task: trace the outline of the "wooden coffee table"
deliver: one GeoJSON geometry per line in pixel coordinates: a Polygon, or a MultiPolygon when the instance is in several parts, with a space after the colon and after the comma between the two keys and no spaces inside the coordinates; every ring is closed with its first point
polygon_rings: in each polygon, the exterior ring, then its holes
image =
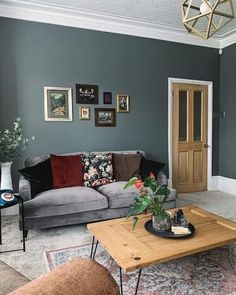
{"type": "MultiPolygon", "coordinates": [[[[214,214],[194,206],[190,206],[182,208],[187,218],[195,227],[195,235],[189,238],[179,239],[167,239],[158,237],[151,234],[145,229],[144,225],[151,218],[150,214],[146,215],[140,215],[139,220],[133,232],[132,227],[132,221],[125,218],[116,219],[88,224],[87,226],[93,236],[90,258],[94,259],[98,243],[102,245],[116,262],[119,266],[120,270],[120,280],[121,294],[123,294],[122,271],[129,272],[139,269],[138,277],[135,294],[137,294],[142,268],[168,261],[228,244],[236,241],[236,223],[214,214]]],[[[176,211],[174,210],[167,211],[176,211]]]]}

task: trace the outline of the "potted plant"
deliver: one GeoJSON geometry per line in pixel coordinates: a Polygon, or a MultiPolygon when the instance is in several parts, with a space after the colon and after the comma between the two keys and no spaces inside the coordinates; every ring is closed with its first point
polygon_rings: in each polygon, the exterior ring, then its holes
{"type": "MultiPolygon", "coordinates": [[[[13,130],[11,131],[10,132],[7,128],[5,131],[0,131],[0,153],[1,175],[1,189],[6,189],[13,190],[12,183],[11,173],[11,169],[12,161],[13,161],[15,157],[20,156],[22,152],[23,151],[27,148],[29,141],[27,138],[23,138],[22,129],[22,122],[20,118],[16,118],[13,124],[14,126],[13,130]]],[[[32,137],[32,140],[34,140],[34,137],[32,137]]]]}
{"type": "Polygon", "coordinates": [[[168,196],[169,196],[170,192],[166,185],[161,185],[160,186],[153,173],[150,173],[150,176],[145,178],[144,182],[136,177],[131,178],[125,186],[124,189],[133,186],[140,190],[140,196],[136,197],[130,207],[128,213],[127,218],[133,216],[133,230],[138,220],[138,216],[134,216],[146,212],[151,212],[152,214],[153,228],[158,231],[164,231],[169,229],[171,225],[170,218],[169,214],[165,211],[164,207],[164,203],[168,196]]]}

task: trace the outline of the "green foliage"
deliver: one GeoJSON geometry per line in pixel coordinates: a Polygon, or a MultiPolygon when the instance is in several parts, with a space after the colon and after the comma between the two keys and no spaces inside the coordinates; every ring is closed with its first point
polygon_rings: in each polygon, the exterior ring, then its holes
{"type": "MultiPolygon", "coordinates": [[[[146,211],[151,212],[157,217],[162,219],[166,218],[167,214],[163,207],[164,203],[168,196],[169,196],[170,192],[166,185],[159,185],[158,181],[153,177],[146,177],[143,183],[142,181],[140,187],[140,180],[136,177],[130,179],[124,187],[124,189],[135,185],[138,188],[140,188],[140,196],[136,197],[133,202],[130,206],[127,216],[127,218],[136,215],[140,214],[146,211]]],[[[134,216],[132,224],[133,224],[133,230],[138,220],[138,216],[134,216]]]]}
{"type": "MultiPolygon", "coordinates": [[[[5,131],[0,131],[0,161],[3,162],[12,162],[15,157],[20,156],[22,151],[23,151],[28,147],[29,141],[27,138],[23,138],[22,129],[22,122],[20,118],[16,118],[13,124],[14,126],[13,130],[11,131],[10,132],[7,128],[5,131]]],[[[32,137],[32,140],[34,140],[34,137],[32,137]]]]}

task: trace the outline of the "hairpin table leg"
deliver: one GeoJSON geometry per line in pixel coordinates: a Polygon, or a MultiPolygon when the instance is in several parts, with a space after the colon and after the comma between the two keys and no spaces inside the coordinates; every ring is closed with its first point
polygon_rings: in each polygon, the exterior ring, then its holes
{"type": "Polygon", "coordinates": [[[139,284],[140,280],[141,274],[142,269],[140,267],[138,275],[138,279],[135,292],[135,295],[137,295],[138,291],[139,284]]]}
{"type": "Polygon", "coordinates": [[[90,259],[92,259],[93,254],[93,250],[95,237],[93,236],[91,248],[90,259]]]}
{"type": "Polygon", "coordinates": [[[98,244],[98,239],[96,242],[95,248],[92,259],[96,258],[95,257],[96,252],[98,244]]]}
{"type": "Polygon", "coordinates": [[[123,295],[123,288],[122,275],[122,270],[120,266],[119,270],[120,274],[120,291],[121,295],[123,295]]]}

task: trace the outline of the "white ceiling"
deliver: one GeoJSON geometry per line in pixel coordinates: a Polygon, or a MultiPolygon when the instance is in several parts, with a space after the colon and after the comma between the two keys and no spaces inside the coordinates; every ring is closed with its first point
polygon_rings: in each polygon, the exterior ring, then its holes
{"type": "MultiPolygon", "coordinates": [[[[67,24],[73,26],[70,22],[76,23],[76,16],[80,22],[82,17],[88,17],[99,20],[99,26],[94,28],[99,30],[102,21],[119,21],[120,30],[124,29],[124,33],[127,34],[127,26],[136,24],[137,26],[136,30],[142,30],[142,26],[149,30],[159,30],[163,29],[164,34],[168,33],[173,34],[183,34],[183,38],[190,37],[183,26],[181,19],[181,4],[182,0],[30,0],[26,1],[22,0],[0,0],[0,16],[1,14],[1,4],[5,6],[10,6],[13,14],[15,9],[20,7],[21,13],[15,12],[14,18],[22,18],[22,11],[25,10],[29,14],[25,16],[25,19],[30,19],[29,13],[37,11],[41,13],[42,22],[51,22],[48,15],[54,16],[59,13],[63,13],[68,16],[71,15],[71,20],[67,24]],[[44,12],[45,17],[42,16],[44,12]]],[[[216,37],[218,39],[228,36],[233,33],[236,33],[236,18],[220,31],[216,37]]],[[[234,6],[236,11],[236,0],[233,0],[234,6]]],[[[89,24],[87,18],[87,23],[83,26],[87,28],[89,24]]],[[[135,33],[130,32],[129,35],[140,35],[135,33]]],[[[40,22],[36,16],[35,20],[40,22]]],[[[193,0],[197,1],[201,3],[201,0],[193,0]]],[[[9,13],[5,16],[9,16],[10,10],[9,13]]],[[[207,44],[208,41],[203,41],[207,44]]],[[[104,31],[106,29],[100,29],[104,31]]],[[[150,37],[148,33],[147,37],[150,37]]]]}

